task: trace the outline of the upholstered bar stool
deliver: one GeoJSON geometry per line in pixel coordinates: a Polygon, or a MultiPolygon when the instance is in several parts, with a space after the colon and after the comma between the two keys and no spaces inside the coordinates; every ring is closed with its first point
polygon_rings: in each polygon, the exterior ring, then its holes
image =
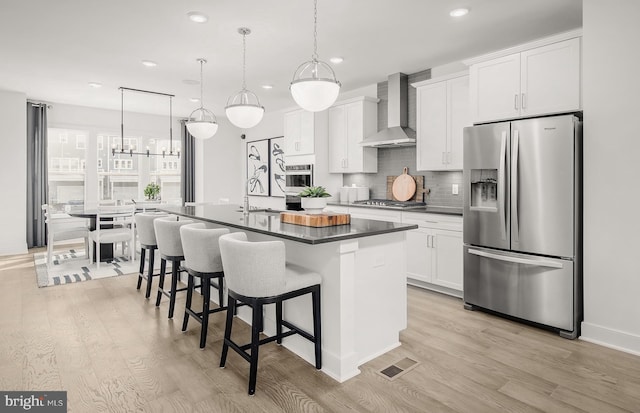
{"type": "Polygon", "coordinates": [[[229,229],[207,229],[203,223],[181,226],[180,231],[185,261],[183,267],[188,275],[187,293],[182,331],[186,331],[190,317],[194,317],[201,325],[200,348],[205,348],[209,315],[227,309],[224,303],[223,277],[224,276],[218,241],[221,236],[229,233],[229,229]],[[195,288],[194,277],[199,278],[203,299],[202,312],[197,312],[192,309],[192,296],[195,288]],[[210,309],[210,286],[214,287],[218,290],[219,308],[210,309]]]}
{"type": "Polygon", "coordinates": [[[255,392],[258,362],[258,350],[260,345],[275,341],[280,344],[283,338],[297,333],[314,343],[316,369],[322,369],[321,350],[321,332],[320,275],[298,266],[286,265],[285,256],[285,246],[282,241],[248,242],[245,233],[238,232],[222,236],[219,240],[221,255],[228,292],[228,305],[223,347],[221,356],[220,367],[224,368],[229,346],[250,363],[250,370],[248,392],[252,396],[255,392]],[[312,335],[282,318],[282,301],[310,293],[312,297],[313,331],[312,335]],[[242,346],[231,340],[233,316],[237,301],[241,301],[252,307],[252,323],[251,342],[242,346]],[[261,329],[263,305],[272,303],[276,304],[276,335],[260,340],[259,335],[261,329]],[[283,333],[283,326],[290,330],[283,333]]]}
{"type": "Polygon", "coordinates": [[[144,278],[147,282],[145,298],[150,298],[153,277],[160,274],[153,274],[154,266],[155,251],[157,248],[157,244],[153,220],[160,218],[167,218],[167,213],[139,213],[135,215],[136,227],[141,250],[140,265],[139,274],[137,284],[138,291],[144,278]],[[145,275],[145,259],[147,250],[149,252],[148,263],[148,273],[145,275]]]}
{"type": "Polygon", "coordinates": [[[162,294],[170,298],[169,307],[168,318],[173,318],[175,305],[176,293],[180,291],[185,291],[186,288],[177,289],[177,285],[180,268],[180,262],[184,260],[182,245],[180,237],[180,227],[193,223],[191,220],[183,220],[177,221],[168,217],[168,219],[157,219],[153,221],[156,236],[157,244],[161,259],[161,263],[157,296],[156,302],[156,306],[160,305],[162,294]],[[167,261],[171,261],[171,288],[168,292],[164,288],[164,284],[167,261]]]}

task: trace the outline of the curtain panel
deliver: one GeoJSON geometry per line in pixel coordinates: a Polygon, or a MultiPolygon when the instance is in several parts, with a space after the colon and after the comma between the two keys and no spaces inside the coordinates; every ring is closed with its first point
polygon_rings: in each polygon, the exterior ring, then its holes
{"type": "Polygon", "coordinates": [[[181,121],[182,156],[181,169],[181,194],[183,202],[195,202],[195,140],[192,135],[187,131],[186,119],[181,121]]]}
{"type": "Polygon", "coordinates": [[[42,209],[42,205],[47,203],[48,195],[47,186],[48,182],[47,153],[47,105],[28,102],[26,107],[27,113],[27,224],[27,243],[29,248],[44,246],[46,242],[46,231],[44,215],[42,209]]]}

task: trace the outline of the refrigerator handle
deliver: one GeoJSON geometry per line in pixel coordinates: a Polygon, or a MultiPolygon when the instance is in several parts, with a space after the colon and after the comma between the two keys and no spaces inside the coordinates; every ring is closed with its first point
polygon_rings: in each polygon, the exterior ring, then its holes
{"type": "Polygon", "coordinates": [[[501,236],[502,240],[506,240],[506,217],[505,194],[506,183],[505,176],[506,147],[507,139],[507,132],[502,130],[501,141],[499,172],[498,170],[499,176],[498,196],[499,202],[499,210],[498,212],[501,219],[501,236]]]}
{"type": "Polygon", "coordinates": [[[519,196],[518,179],[519,142],[519,132],[516,128],[514,131],[514,139],[512,151],[512,174],[511,178],[512,192],[511,196],[512,204],[512,214],[513,218],[512,237],[514,242],[519,242],[519,219],[518,200],[519,196]]]}
{"type": "Polygon", "coordinates": [[[488,258],[507,262],[530,265],[547,267],[561,269],[563,268],[563,264],[561,262],[551,261],[543,259],[530,259],[497,254],[492,253],[480,250],[472,249],[468,249],[468,253],[475,255],[488,258]]]}

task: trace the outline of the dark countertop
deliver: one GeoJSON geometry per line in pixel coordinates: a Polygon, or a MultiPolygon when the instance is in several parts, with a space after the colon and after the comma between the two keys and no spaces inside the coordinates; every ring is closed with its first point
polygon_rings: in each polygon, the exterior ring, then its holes
{"type": "Polygon", "coordinates": [[[423,207],[411,208],[401,208],[384,206],[374,205],[367,205],[350,203],[338,202],[328,202],[328,205],[351,207],[365,208],[382,209],[400,211],[409,212],[442,214],[462,216],[463,214],[463,207],[458,207],[442,206],[428,205],[423,207]]]}
{"type": "Polygon", "coordinates": [[[201,205],[188,207],[168,206],[157,207],[158,210],[186,217],[217,224],[309,244],[318,244],[404,231],[419,228],[413,224],[407,224],[352,218],[350,225],[344,225],[316,228],[284,223],[280,222],[280,211],[268,210],[252,210],[246,217],[237,205],[201,205]]]}

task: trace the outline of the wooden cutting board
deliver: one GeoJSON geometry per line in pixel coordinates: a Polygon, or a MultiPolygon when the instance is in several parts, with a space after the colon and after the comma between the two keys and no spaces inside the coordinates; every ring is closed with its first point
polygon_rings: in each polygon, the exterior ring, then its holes
{"type": "Polygon", "coordinates": [[[280,219],[282,223],[287,223],[304,226],[313,227],[326,227],[331,226],[346,225],[350,224],[350,214],[336,213],[306,214],[302,212],[280,212],[280,219]]]}
{"type": "MultiPolygon", "coordinates": [[[[416,190],[414,196],[408,200],[413,201],[417,201],[421,202],[425,201],[424,194],[428,194],[430,190],[428,188],[424,188],[424,176],[412,176],[416,183],[416,190]]],[[[387,176],[387,188],[386,199],[398,200],[393,196],[392,190],[392,186],[397,176],[387,176]]]]}
{"type": "Polygon", "coordinates": [[[401,201],[407,201],[413,198],[415,194],[416,188],[416,183],[413,177],[408,174],[408,168],[404,166],[402,175],[398,176],[393,182],[392,187],[392,194],[394,199],[401,201]]]}

